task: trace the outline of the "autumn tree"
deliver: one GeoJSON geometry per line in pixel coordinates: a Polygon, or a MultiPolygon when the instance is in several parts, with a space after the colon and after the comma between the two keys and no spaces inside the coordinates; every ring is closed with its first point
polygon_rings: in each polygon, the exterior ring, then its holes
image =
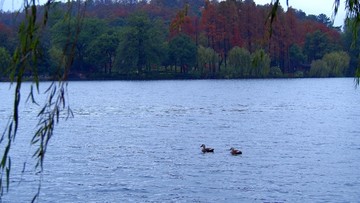
{"type": "Polygon", "coordinates": [[[201,27],[204,33],[205,38],[206,40],[206,44],[203,45],[206,47],[210,47],[215,50],[216,27],[216,9],[215,5],[208,0],[206,0],[205,3],[204,9],[202,10],[201,23],[201,27]]]}
{"type": "Polygon", "coordinates": [[[188,14],[189,8],[189,4],[185,4],[184,8],[178,11],[174,19],[173,18],[170,24],[170,37],[172,38],[180,34],[185,34],[193,38],[194,40],[196,37],[196,17],[190,17],[188,14]]]}

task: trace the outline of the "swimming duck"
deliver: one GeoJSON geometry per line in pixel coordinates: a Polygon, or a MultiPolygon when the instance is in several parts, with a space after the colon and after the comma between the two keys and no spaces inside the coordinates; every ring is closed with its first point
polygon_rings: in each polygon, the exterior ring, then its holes
{"type": "Polygon", "coordinates": [[[230,147],[231,152],[229,152],[233,155],[237,155],[242,154],[242,151],[236,149],[232,147],[231,149],[230,147]]]}
{"type": "Polygon", "coordinates": [[[202,147],[202,150],[200,150],[204,153],[210,152],[214,152],[214,149],[212,148],[205,148],[207,147],[203,144],[199,147],[202,147]]]}

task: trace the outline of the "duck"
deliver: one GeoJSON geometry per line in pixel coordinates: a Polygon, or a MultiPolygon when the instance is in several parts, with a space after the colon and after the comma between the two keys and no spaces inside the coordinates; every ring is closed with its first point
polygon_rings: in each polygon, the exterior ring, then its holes
{"type": "Polygon", "coordinates": [[[213,152],[214,152],[214,149],[212,148],[205,148],[207,147],[203,144],[199,147],[202,147],[201,151],[204,153],[213,152]]]}
{"type": "Polygon", "coordinates": [[[229,152],[233,155],[238,155],[242,154],[242,151],[236,149],[232,147],[230,149],[231,152],[229,152]]]}

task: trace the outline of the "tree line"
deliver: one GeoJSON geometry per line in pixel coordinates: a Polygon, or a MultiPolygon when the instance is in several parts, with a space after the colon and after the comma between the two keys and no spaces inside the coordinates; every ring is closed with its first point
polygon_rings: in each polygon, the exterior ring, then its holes
{"type": "MultiPolygon", "coordinates": [[[[268,22],[271,5],[256,5],[253,0],[240,1],[236,0],[217,1],[201,0],[186,1],[158,0],[145,1],[127,0],[95,0],[86,2],[86,15],[81,20],[81,32],[76,35],[78,19],[63,20],[68,8],[66,3],[56,3],[52,5],[52,11],[49,15],[47,31],[42,37],[41,43],[37,50],[40,54],[38,61],[38,73],[46,78],[63,72],[57,67],[67,59],[63,57],[64,49],[70,43],[74,48],[74,53],[69,50],[69,54],[74,54],[68,76],[74,79],[163,79],[186,78],[255,78],[278,77],[332,77],[353,76],[359,62],[359,40],[354,41],[352,33],[346,23],[343,29],[334,27],[330,18],[323,14],[317,15],[308,15],[302,11],[290,8],[285,11],[280,7],[274,22],[268,22]]],[[[24,13],[0,12],[0,77],[4,79],[8,77],[7,68],[10,63],[16,44],[21,40],[15,37],[24,13]]],[[[40,7],[37,12],[43,12],[40,7]]],[[[79,12],[74,9],[73,13],[79,12]]]]}

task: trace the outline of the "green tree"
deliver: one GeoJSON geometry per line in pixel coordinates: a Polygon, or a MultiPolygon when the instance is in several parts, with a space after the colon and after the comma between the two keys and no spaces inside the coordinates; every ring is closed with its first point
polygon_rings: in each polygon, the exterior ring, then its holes
{"type": "Polygon", "coordinates": [[[217,63],[218,63],[219,57],[217,53],[211,48],[206,48],[200,45],[198,49],[197,58],[197,62],[199,70],[198,70],[202,75],[206,75],[211,74],[216,67],[217,63]]]}
{"type": "Polygon", "coordinates": [[[116,52],[116,60],[115,65],[119,68],[120,72],[130,73],[134,71],[134,68],[136,68],[136,72],[139,74],[145,70],[149,70],[153,66],[159,66],[163,62],[164,58],[164,54],[165,38],[164,34],[165,32],[160,21],[151,21],[147,15],[143,13],[135,13],[129,17],[128,21],[128,25],[121,30],[120,35],[120,42],[118,48],[116,52]]]}
{"type": "Polygon", "coordinates": [[[344,76],[349,66],[350,58],[348,54],[346,52],[342,51],[337,51],[339,52],[332,52],[328,54],[325,55],[322,60],[327,64],[327,66],[330,70],[330,71],[329,75],[333,77],[340,77],[344,76]]]}
{"type": "Polygon", "coordinates": [[[249,77],[250,75],[250,71],[252,67],[252,61],[250,52],[244,48],[241,48],[236,46],[229,51],[228,62],[228,66],[229,70],[227,71],[231,72],[232,77],[238,78],[239,77],[249,77]]]}
{"type": "Polygon", "coordinates": [[[278,78],[283,77],[283,74],[280,68],[281,67],[271,67],[269,72],[269,76],[273,78],[278,78]]]}
{"type": "Polygon", "coordinates": [[[93,40],[91,42],[88,49],[87,50],[87,62],[93,66],[94,66],[96,71],[98,72],[102,72],[106,74],[108,73],[111,74],[116,54],[116,51],[119,44],[119,38],[118,34],[114,31],[110,31],[102,34],[93,40]]]}
{"type": "Polygon", "coordinates": [[[183,73],[187,73],[191,68],[195,66],[196,62],[197,48],[195,44],[192,40],[191,38],[186,35],[182,34],[180,34],[173,38],[169,43],[169,57],[171,61],[172,59],[174,67],[180,66],[180,72],[183,73]]]}
{"type": "MultiPolygon", "coordinates": [[[[100,19],[94,18],[85,18],[82,22],[81,29],[81,33],[77,28],[77,24],[78,22],[74,19],[69,22],[63,21],[58,21],[51,29],[52,42],[52,46],[61,47],[67,47],[69,49],[73,46],[75,49],[75,56],[72,69],[76,71],[88,73],[90,66],[86,62],[89,56],[86,54],[91,52],[89,50],[91,42],[106,31],[106,23],[100,19]],[[78,36],[75,34],[79,32],[78,36]]],[[[68,50],[64,50],[66,53],[70,51],[68,50]]]]}
{"type": "MultiPolygon", "coordinates": [[[[349,68],[347,72],[347,75],[354,75],[357,67],[359,66],[359,56],[358,58],[360,51],[360,37],[354,38],[352,30],[350,25],[352,21],[353,20],[348,20],[348,22],[344,24],[344,29],[342,37],[343,43],[344,48],[347,53],[349,53],[350,59],[350,63],[349,68]]],[[[359,32],[360,30],[360,28],[357,28],[357,32],[359,32]]]]}
{"type": "Polygon", "coordinates": [[[0,78],[3,77],[7,76],[7,73],[6,73],[8,69],[10,64],[10,60],[11,58],[9,53],[4,47],[0,47],[0,78]]]}
{"type": "Polygon", "coordinates": [[[269,55],[265,53],[265,51],[261,49],[260,50],[256,50],[252,55],[252,66],[250,71],[250,75],[253,77],[266,77],[269,75],[270,69],[270,64],[271,60],[269,55]]]}
{"type": "Polygon", "coordinates": [[[63,69],[59,69],[57,68],[61,66],[61,64],[65,64],[67,63],[66,60],[69,60],[65,57],[63,57],[63,52],[59,47],[53,46],[48,50],[51,63],[50,64],[48,68],[49,68],[49,74],[51,74],[53,76],[59,76],[65,73],[63,69]]]}
{"type": "Polygon", "coordinates": [[[303,53],[302,49],[299,45],[295,44],[294,44],[290,47],[289,51],[290,63],[290,69],[292,69],[292,71],[295,71],[301,67],[304,62],[305,64],[306,57],[303,53]]]}
{"type": "Polygon", "coordinates": [[[310,62],[314,60],[321,59],[325,54],[330,52],[334,50],[334,46],[330,40],[325,33],[324,33],[319,30],[318,30],[313,33],[310,33],[306,35],[306,39],[304,47],[304,52],[307,57],[308,61],[310,62]]]}
{"type": "Polygon", "coordinates": [[[314,60],[311,64],[311,66],[309,74],[310,77],[328,77],[330,75],[330,71],[331,71],[327,64],[324,60],[314,60]]]}

